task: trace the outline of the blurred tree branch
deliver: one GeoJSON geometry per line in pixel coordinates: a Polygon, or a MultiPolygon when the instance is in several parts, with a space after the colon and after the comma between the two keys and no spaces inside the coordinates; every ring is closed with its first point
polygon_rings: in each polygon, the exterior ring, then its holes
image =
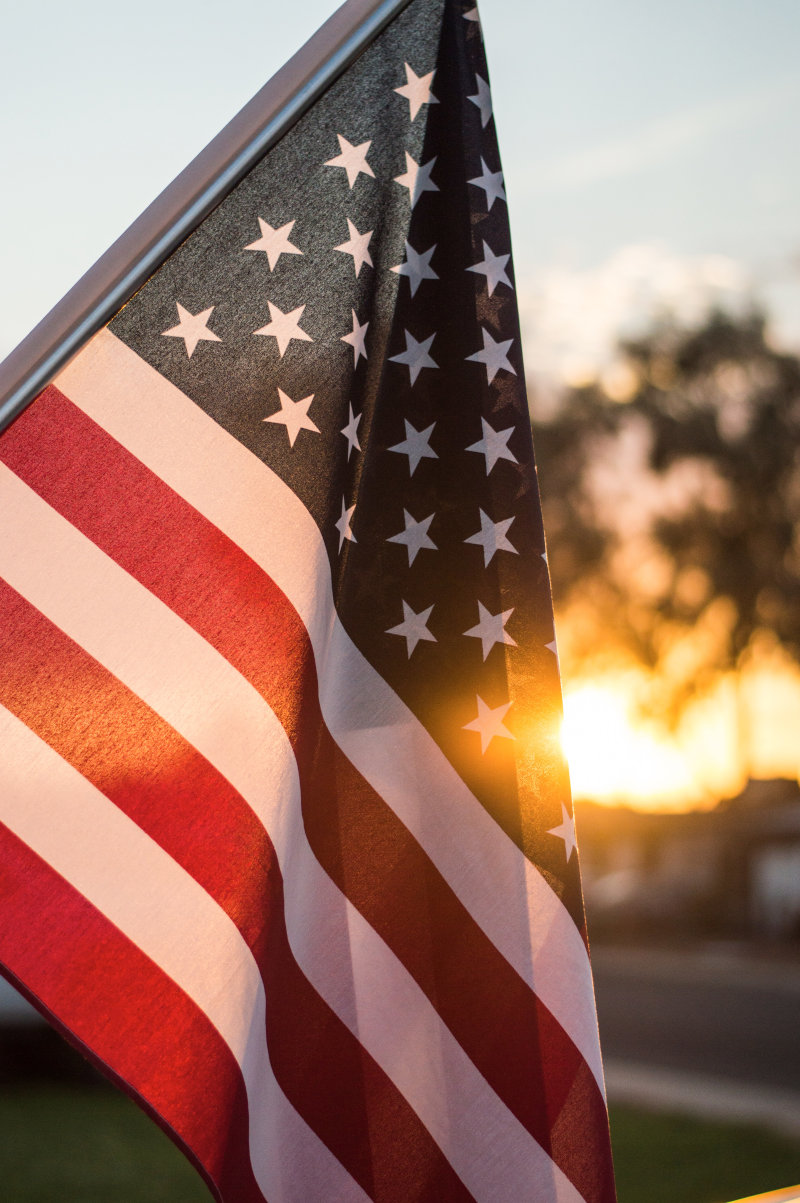
{"type": "Polygon", "coordinates": [[[568,670],[578,671],[605,659],[625,659],[652,668],[660,686],[650,706],[675,719],[691,696],[710,685],[716,675],[739,667],[765,632],[800,662],[800,360],[769,345],[763,313],[738,317],[715,311],[699,329],[686,330],[668,321],[619,349],[628,384],[623,399],[612,399],[599,383],[567,391],[553,419],[534,426],[554,597],[571,635],[567,641],[568,670]]]}

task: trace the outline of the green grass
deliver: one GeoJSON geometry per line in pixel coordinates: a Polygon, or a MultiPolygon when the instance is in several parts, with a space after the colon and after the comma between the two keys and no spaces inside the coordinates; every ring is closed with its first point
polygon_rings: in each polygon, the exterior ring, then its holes
{"type": "Polygon", "coordinates": [[[698,1121],[684,1116],[649,1113],[612,1105],[611,1124],[619,1203],[725,1203],[748,1195],[800,1184],[800,1143],[757,1128],[698,1121]]]}
{"type": "Polygon", "coordinates": [[[152,1120],[122,1094],[103,1086],[38,1085],[5,1087],[0,1092],[0,1196],[5,1203],[210,1203],[211,1195],[193,1167],[152,1120]]]}
{"type": "MultiPolygon", "coordinates": [[[[0,1091],[0,1195],[6,1203],[209,1203],[210,1195],[198,1175],[162,1132],[125,1096],[102,1086],[36,1084],[5,1086],[0,1091]]],[[[742,1196],[800,1182],[800,1144],[756,1129],[693,1121],[684,1117],[657,1115],[614,1106],[611,1116],[620,1203],[727,1203],[742,1196]]]]}

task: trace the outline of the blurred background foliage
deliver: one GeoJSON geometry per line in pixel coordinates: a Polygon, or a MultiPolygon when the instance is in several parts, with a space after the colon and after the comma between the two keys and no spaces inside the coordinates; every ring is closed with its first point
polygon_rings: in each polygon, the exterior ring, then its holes
{"type": "Polygon", "coordinates": [[[643,336],[621,344],[614,369],[592,383],[565,389],[546,420],[536,421],[537,403],[533,397],[534,430],[555,603],[567,634],[562,651],[565,677],[629,662],[647,668],[652,685],[642,702],[644,708],[674,722],[692,697],[711,686],[719,675],[740,668],[761,648],[777,645],[798,662],[800,651],[800,358],[770,345],[765,314],[755,309],[738,315],[715,310],[693,329],[665,317],[643,336]]]}

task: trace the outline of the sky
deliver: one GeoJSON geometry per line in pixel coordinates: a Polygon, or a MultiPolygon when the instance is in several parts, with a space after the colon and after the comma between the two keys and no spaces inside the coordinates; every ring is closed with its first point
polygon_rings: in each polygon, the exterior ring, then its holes
{"type": "MultiPolygon", "coordinates": [[[[800,36],[800,7],[792,0],[676,0],[667,5],[630,0],[560,0],[486,0],[481,7],[508,193],[527,365],[530,372],[560,379],[584,378],[607,360],[618,333],[643,325],[665,305],[693,319],[712,298],[743,305],[752,292],[771,310],[776,340],[800,347],[800,160],[795,149],[800,86],[796,65],[800,36]]],[[[224,8],[204,0],[138,0],[137,6],[47,0],[34,6],[6,6],[0,61],[0,165],[0,357],[5,356],[90,265],[330,13],[330,1],[229,0],[224,8]]]]}

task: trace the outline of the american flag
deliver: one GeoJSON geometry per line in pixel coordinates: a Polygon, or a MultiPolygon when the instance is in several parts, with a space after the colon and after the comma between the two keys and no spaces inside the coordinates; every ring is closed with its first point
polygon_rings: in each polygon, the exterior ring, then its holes
{"type": "Polygon", "coordinates": [[[566,768],[559,746],[560,691],[545,553],[526,404],[505,196],[478,13],[468,0],[413,0],[0,438],[0,494],[6,519],[0,546],[0,954],[9,978],[167,1128],[224,1203],[461,1201],[609,1203],[614,1197],[603,1083],[566,768]]]}

